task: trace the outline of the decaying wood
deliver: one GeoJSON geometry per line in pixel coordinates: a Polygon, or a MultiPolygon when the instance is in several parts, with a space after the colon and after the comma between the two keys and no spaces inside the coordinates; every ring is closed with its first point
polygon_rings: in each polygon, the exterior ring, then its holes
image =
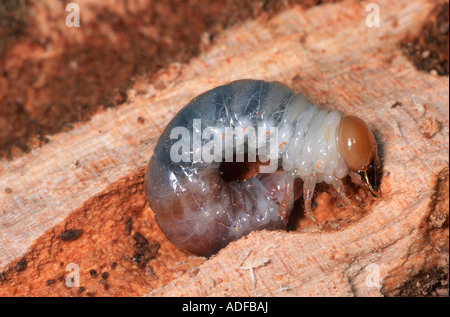
{"type": "MultiPolygon", "coordinates": [[[[353,295],[368,296],[393,295],[411,277],[428,268],[448,265],[448,207],[449,100],[448,77],[440,77],[417,71],[402,54],[398,43],[407,34],[417,32],[433,5],[429,1],[379,1],[381,15],[380,28],[367,28],[365,3],[346,2],[315,7],[306,11],[298,8],[283,12],[269,21],[251,21],[224,31],[207,51],[186,65],[175,65],[161,72],[157,83],[138,83],[128,93],[128,104],[96,115],[88,123],[78,125],[74,130],[52,136],[49,143],[20,158],[0,163],[0,272],[5,272],[0,284],[0,294],[22,295],[28,292],[44,295],[67,295],[76,293],[47,281],[64,274],[64,266],[72,262],[79,264],[85,289],[95,290],[97,294],[166,296],[181,295],[276,296],[323,295],[346,296],[353,295]],[[255,232],[231,244],[210,259],[195,258],[171,246],[156,226],[142,190],[143,172],[160,132],[177,111],[193,97],[213,87],[236,79],[249,77],[283,82],[317,102],[362,117],[372,128],[380,145],[383,164],[382,198],[366,205],[363,216],[350,219],[347,225],[322,232],[255,232]],[[115,245],[132,245],[132,233],[124,234],[126,216],[133,216],[133,229],[162,244],[145,278],[141,268],[119,262],[119,267],[109,279],[111,287],[100,288],[86,277],[94,264],[104,271],[108,260],[126,261],[133,251],[115,249],[115,245]],[[61,241],[58,237],[66,230],[83,230],[74,241],[61,241]],[[13,269],[24,258],[28,265],[13,269]],[[94,249],[96,244],[102,245],[102,250],[94,249]]],[[[327,210],[320,202],[316,210],[326,220],[327,210]]]]}

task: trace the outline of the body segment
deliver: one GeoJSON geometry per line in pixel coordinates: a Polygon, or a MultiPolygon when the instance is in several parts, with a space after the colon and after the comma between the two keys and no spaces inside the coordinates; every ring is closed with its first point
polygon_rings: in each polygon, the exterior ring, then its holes
{"type": "Polygon", "coordinates": [[[330,184],[343,194],[342,177],[360,170],[350,170],[339,149],[340,126],[343,116],[339,111],[328,111],[317,107],[300,94],[296,94],[280,83],[251,80],[239,80],[226,85],[217,87],[195,98],[179,112],[162,134],[146,171],[146,194],[159,226],[171,242],[195,254],[207,256],[215,253],[230,242],[247,234],[251,231],[264,229],[273,230],[285,228],[295,198],[294,179],[302,178],[306,213],[312,217],[310,206],[315,184],[321,182],[330,184]],[[221,164],[243,156],[247,155],[250,161],[254,159],[267,163],[261,166],[259,174],[244,180],[229,180],[221,175],[221,164]],[[189,137],[188,145],[180,143],[182,137],[189,137]]]}

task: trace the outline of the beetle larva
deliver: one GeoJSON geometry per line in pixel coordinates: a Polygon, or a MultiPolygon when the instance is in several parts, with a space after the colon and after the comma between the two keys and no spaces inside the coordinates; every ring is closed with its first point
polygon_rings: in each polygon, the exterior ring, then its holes
{"type": "Polygon", "coordinates": [[[303,181],[303,196],[305,204],[305,213],[313,219],[311,201],[316,183],[327,182],[345,199],[344,189],[341,179],[350,174],[352,180],[367,187],[373,195],[378,197],[376,173],[378,167],[377,145],[373,135],[363,120],[353,116],[345,116],[338,111],[327,111],[312,104],[301,94],[296,94],[281,83],[244,79],[214,88],[193,99],[171,121],[160,137],[146,171],[146,195],[162,231],[173,244],[198,255],[208,256],[214,254],[229,243],[255,230],[276,230],[285,228],[294,200],[294,181],[299,178],[303,181]],[[248,161],[256,161],[255,152],[262,163],[258,175],[243,180],[227,179],[221,173],[221,164],[248,155],[248,161]],[[271,162],[273,157],[276,168],[268,171],[271,162]],[[266,146],[270,146],[269,154],[266,146]]]}

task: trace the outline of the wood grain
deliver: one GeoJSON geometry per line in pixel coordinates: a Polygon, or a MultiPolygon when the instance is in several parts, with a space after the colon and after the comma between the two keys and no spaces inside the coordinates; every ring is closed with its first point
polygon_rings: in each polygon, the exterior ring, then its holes
{"type": "MultiPolygon", "coordinates": [[[[394,294],[408,279],[427,267],[448,264],[448,223],[442,227],[430,220],[436,212],[436,188],[448,174],[449,77],[440,77],[417,71],[402,54],[398,43],[408,33],[417,33],[432,7],[431,1],[394,1],[380,1],[381,28],[368,28],[365,24],[365,3],[345,1],[339,4],[323,5],[306,10],[295,7],[267,21],[262,18],[236,26],[223,32],[206,51],[186,65],[175,64],[161,72],[157,82],[136,84],[128,93],[128,104],[96,115],[87,124],[79,124],[71,131],[52,136],[49,143],[16,160],[0,162],[0,271],[6,270],[35,248],[39,240],[79,211],[101,213],[101,207],[91,203],[119,186],[135,185],[143,180],[132,176],[142,174],[161,130],[182,106],[201,92],[236,79],[249,78],[281,81],[304,93],[315,102],[362,117],[373,130],[380,145],[384,172],[381,186],[382,198],[367,206],[364,215],[343,228],[321,232],[255,232],[231,244],[217,255],[201,264],[195,274],[184,274],[168,278],[158,285],[147,285],[139,292],[154,296],[208,295],[249,296],[350,296],[375,296],[394,294]],[[369,277],[379,274],[379,287],[372,286],[369,277]],[[397,101],[402,105],[392,107],[397,101]]],[[[120,204],[112,199],[109,209],[120,204]]],[[[165,240],[160,232],[155,228],[158,239],[165,240]]],[[[439,210],[447,220],[449,211],[439,210]]]]}

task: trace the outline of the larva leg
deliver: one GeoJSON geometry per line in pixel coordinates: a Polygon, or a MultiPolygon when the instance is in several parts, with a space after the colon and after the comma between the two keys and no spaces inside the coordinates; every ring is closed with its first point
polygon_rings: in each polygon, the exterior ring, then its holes
{"type": "MultiPolygon", "coordinates": [[[[357,185],[359,186],[363,186],[363,182],[360,174],[357,173],[353,171],[349,171],[349,175],[352,182],[357,185]]],[[[367,197],[366,193],[363,190],[362,192],[354,194],[354,198],[360,203],[363,203],[364,201],[367,197]]]]}
{"type": "Polygon", "coordinates": [[[331,184],[342,200],[345,204],[354,208],[354,209],[358,209],[358,207],[353,204],[352,203],[345,193],[343,181],[339,179],[335,179],[331,184]]]}
{"type": "Polygon", "coordinates": [[[293,175],[289,174],[286,174],[285,185],[285,193],[282,201],[280,204],[280,214],[281,214],[283,218],[287,219],[288,217],[288,213],[287,208],[289,204],[293,197],[290,196],[294,195],[295,196],[294,189],[294,183],[295,179],[293,175]]]}
{"type": "Polygon", "coordinates": [[[311,207],[312,198],[314,193],[316,182],[315,178],[306,178],[303,185],[303,196],[305,208],[305,215],[311,219],[315,222],[317,222],[313,214],[311,207]]]}
{"type": "Polygon", "coordinates": [[[363,183],[361,177],[358,173],[351,171],[349,171],[349,174],[352,182],[359,186],[361,186],[363,183]]]}

